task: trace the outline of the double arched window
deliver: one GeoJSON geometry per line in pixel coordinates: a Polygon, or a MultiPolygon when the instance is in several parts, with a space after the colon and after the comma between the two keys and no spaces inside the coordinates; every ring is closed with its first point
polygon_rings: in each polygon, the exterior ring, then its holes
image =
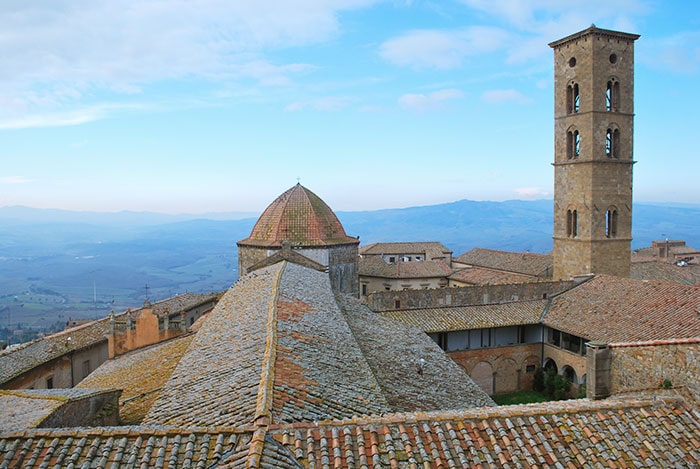
{"type": "Polygon", "coordinates": [[[570,114],[579,112],[580,107],[580,103],[579,84],[573,82],[567,86],[567,113],[570,114]]]}
{"type": "Polygon", "coordinates": [[[580,134],[578,130],[574,129],[570,129],[567,133],[567,159],[575,159],[579,157],[580,153],[580,147],[581,143],[580,134]]]}
{"type": "Polygon", "coordinates": [[[606,111],[611,112],[619,112],[620,94],[620,83],[615,78],[611,78],[607,83],[606,92],[606,111]]]}
{"type": "Polygon", "coordinates": [[[606,130],[605,151],[608,158],[620,158],[620,132],[618,128],[612,126],[606,130]]]}

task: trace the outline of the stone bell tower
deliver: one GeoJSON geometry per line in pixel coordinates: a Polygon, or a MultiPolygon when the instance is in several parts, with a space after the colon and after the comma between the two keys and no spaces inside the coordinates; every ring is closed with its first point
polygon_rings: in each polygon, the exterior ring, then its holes
{"type": "Polygon", "coordinates": [[[554,170],[554,278],[563,278],[590,273],[602,273],[626,277],[630,276],[630,254],[632,215],[632,194],[634,91],[634,42],[640,36],[592,27],[549,44],[554,52],[555,133],[554,170]]]}

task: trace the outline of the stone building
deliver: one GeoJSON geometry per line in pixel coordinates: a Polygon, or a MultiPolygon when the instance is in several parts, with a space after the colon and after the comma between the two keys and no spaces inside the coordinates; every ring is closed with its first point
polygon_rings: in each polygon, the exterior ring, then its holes
{"type": "Polygon", "coordinates": [[[316,262],[328,269],[333,287],[336,291],[358,295],[357,264],[359,239],[348,237],[336,216],[327,204],[315,194],[299,183],[282,194],[269,205],[255,224],[249,237],[238,242],[238,275],[243,276],[259,267],[269,257],[281,251],[284,244],[288,244],[291,249],[316,262]]]}
{"type": "Polygon", "coordinates": [[[361,297],[365,298],[368,294],[378,291],[388,291],[412,289],[442,288],[448,285],[448,278],[453,272],[451,266],[452,252],[439,242],[394,242],[390,243],[375,243],[361,248],[359,254],[359,277],[361,297]]]}
{"type": "Polygon", "coordinates": [[[565,278],[587,273],[603,273],[626,277],[630,275],[630,253],[632,213],[633,120],[634,114],[634,41],[640,36],[592,27],[551,43],[554,52],[555,134],[554,169],[554,278],[565,278]]]}

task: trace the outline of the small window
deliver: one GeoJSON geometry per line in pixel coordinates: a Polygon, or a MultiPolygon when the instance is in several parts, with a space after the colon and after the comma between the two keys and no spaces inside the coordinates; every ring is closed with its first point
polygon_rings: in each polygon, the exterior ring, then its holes
{"type": "Polygon", "coordinates": [[[580,135],[578,130],[570,130],[567,134],[567,159],[575,159],[579,157],[580,153],[580,135]]]}
{"type": "Polygon", "coordinates": [[[567,237],[577,237],[577,232],[578,228],[577,223],[578,223],[577,216],[577,210],[567,210],[567,220],[566,231],[567,237]]]}
{"type": "Polygon", "coordinates": [[[526,373],[534,373],[536,370],[536,366],[532,364],[528,365],[526,365],[526,373]]]}
{"type": "Polygon", "coordinates": [[[580,108],[580,104],[579,85],[576,83],[571,83],[567,88],[567,114],[578,113],[580,108]]]}
{"type": "Polygon", "coordinates": [[[610,208],[606,213],[606,222],[605,233],[606,237],[611,238],[615,238],[617,235],[617,227],[618,215],[617,210],[610,208]]]}
{"type": "Polygon", "coordinates": [[[398,309],[401,307],[401,303],[399,299],[396,299],[394,302],[394,306],[397,310],[398,309]]]}
{"type": "Polygon", "coordinates": [[[609,57],[609,60],[611,64],[615,64],[616,63],[618,58],[616,54],[612,53],[609,57]]]}
{"type": "Polygon", "coordinates": [[[54,387],[53,376],[46,378],[46,389],[53,389],[54,387]]]}
{"type": "Polygon", "coordinates": [[[571,57],[568,63],[571,68],[575,67],[576,63],[576,59],[575,57],[571,57]]]}
{"type": "Polygon", "coordinates": [[[618,112],[620,90],[618,80],[612,79],[607,82],[606,93],[606,110],[609,112],[618,112]]]}
{"type": "Polygon", "coordinates": [[[362,294],[363,296],[367,296],[367,291],[368,285],[366,284],[362,284],[361,286],[362,294]]]}
{"type": "Polygon", "coordinates": [[[389,257],[389,263],[393,264],[394,263],[396,262],[396,258],[394,256],[390,256],[392,257],[389,257]]]}
{"type": "Polygon", "coordinates": [[[614,129],[608,128],[606,132],[606,140],[605,144],[606,150],[606,156],[610,158],[618,158],[619,156],[620,134],[619,129],[614,129]]]}

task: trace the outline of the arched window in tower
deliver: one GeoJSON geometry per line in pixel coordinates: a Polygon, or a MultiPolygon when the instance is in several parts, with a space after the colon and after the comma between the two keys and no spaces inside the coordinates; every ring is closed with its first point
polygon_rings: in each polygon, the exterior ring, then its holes
{"type": "Polygon", "coordinates": [[[567,211],[567,216],[566,231],[567,237],[577,237],[578,224],[577,215],[577,210],[571,210],[571,209],[567,211]]]}
{"type": "Polygon", "coordinates": [[[579,112],[580,106],[580,102],[579,85],[576,83],[570,83],[567,88],[567,114],[575,113],[579,112]]]}
{"type": "Polygon", "coordinates": [[[620,154],[620,133],[619,129],[615,128],[608,128],[606,132],[606,143],[605,141],[606,156],[610,158],[619,158],[620,154]]]}
{"type": "Polygon", "coordinates": [[[569,130],[567,133],[567,159],[573,159],[577,158],[580,154],[580,135],[578,130],[569,130]]]}
{"type": "Polygon", "coordinates": [[[605,233],[606,237],[610,238],[614,238],[617,236],[617,232],[618,212],[613,206],[606,211],[606,220],[605,233]]]}
{"type": "Polygon", "coordinates": [[[611,112],[618,112],[620,88],[619,83],[616,79],[612,78],[607,82],[606,95],[606,111],[611,112]]]}

